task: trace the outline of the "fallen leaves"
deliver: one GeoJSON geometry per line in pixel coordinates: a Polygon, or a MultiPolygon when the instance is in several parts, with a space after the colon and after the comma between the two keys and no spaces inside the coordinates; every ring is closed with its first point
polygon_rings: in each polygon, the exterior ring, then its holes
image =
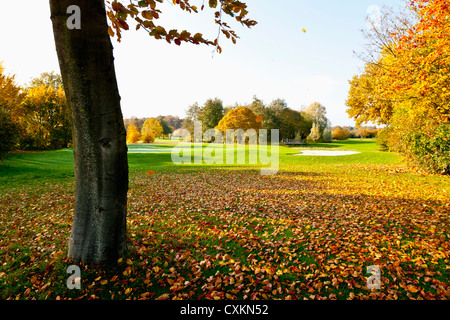
{"type": "Polygon", "coordinates": [[[251,170],[194,170],[162,171],[149,175],[146,171],[134,172],[131,177],[128,213],[129,255],[118,260],[116,266],[82,266],[82,290],[69,292],[65,286],[67,261],[64,252],[71,225],[73,185],[44,185],[31,189],[12,189],[0,195],[0,205],[4,213],[0,226],[0,294],[3,299],[159,299],[399,299],[449,299],[449,281],[450,249],[449,202],[442,194],[442,180],[433,177],[396,173],[376,166],[336,165],[331,166],[312,166],[304,169],[285,168],[276,176],[262,176],[251,170]],[[370,291],[365,284],[369,276],[366,270],[369,265],[378,265],[381,271],[381,290],[370,291]]]}

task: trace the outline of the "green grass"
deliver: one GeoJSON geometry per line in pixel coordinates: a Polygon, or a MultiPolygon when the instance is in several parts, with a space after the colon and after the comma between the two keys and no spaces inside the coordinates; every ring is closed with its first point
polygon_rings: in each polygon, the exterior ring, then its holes
{"type": "MultiPolygon", "coordinates": [[[[352,139],[333,143],[279,148],[280,165],[278,174],[264,177],[259,171],[261,165],[217,164],[174,164],[170,155],[174,142],[166,140],[150,145],[129,145],[130,188],[128,200],[128,255],[116,265],[81,265],[83,290],[67,290],[65,269],[72,263],[66,259],[67,241],[72,223],[74,190],[73,154],[71,149],[42,152],[12,153],[0,162],[0,279],[0,299],[68,299],[96,299],[155,298],[166,293],[172,298],[213,299],[217,293],[219,298],[300,299],[346,299],[354,297],[360,299],[412,298],[437,299],[449,298],[446,289],[450,279],[448,266],[450,262],[448,177],[418,173],[407,168],[398,154],[378,151],[374,139],[352,139]],[[373,293],[364,288],[365,271],[368,265],[381,265],[383,290],[373,293]],[[292,155],[311,148],[360,151],[359,154],[331,157],[292,155]],[[156,171],[153,175],[146,174],[148,170],[156,171]]],[[[240,147],[248,151],[255,147],[240,147]]],[[[212,145],[203,144],[203,150],[212,145]]]]}
{"type": "MultiPolygon", "coordinates": [[[[383,164],[399,164],[402,160],[397,154],[378,151],[373,139],[352,139],[348,140],[330,143],[312,144],[300,147],[286,147],[280,146],[280,170],[293,166],[301,168],[311,163],[320,164],[336,163],[383,164]],[[309,156],[292,156],[303,149],[310,149],[312,148],[330,148],[334,150],[354,150],[362,153],[347,156],[331,157],[309,156]]],[[[0,188],[7,186],[18,186],[22,183],[32,184],[41,181],[63,181],[74,177],[72,149],[68,148],[60,150],[41,152],[22,152],[10,154],[7,158],[0,161],[0,188]]],[[[203,169],[234,167],[243,167],[234,161],[235,164],[227,165],[225,153],[222,165],[208,165],[204,163],[199,166],[194,163],[194,151],[192,146],[192,164],[177,165],[172,162],[171,151],[176,144],[169,140],[163,140],[158,144],[133,144],[128,146],[129,152],[128,158],[130,170],[176,170],[181,168],[192,167],[203,169]]],[[[248,145],[246,151],[246,163],[249,164],[248,155],[248,145]]],[[[208,144],[203,144],[203,150],[208,147],[208,144]]],[[[189,148],[189,145],[183,147],[189,148]]],[[[245,165],[248,167],[253,165],[245,165]]]]}

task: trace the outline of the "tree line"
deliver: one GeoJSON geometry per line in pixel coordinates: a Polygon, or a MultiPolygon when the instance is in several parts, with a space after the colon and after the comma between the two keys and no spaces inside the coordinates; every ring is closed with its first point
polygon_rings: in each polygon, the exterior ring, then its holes
{"type": "Polygon", "coordinates": [[[155,137],[168,135],[181,136],[180,129],[185,129],[192,133],[194,132],[194,121],[201,121],[203,132],[209,129],[217,129],[224,133],[228,129],[268,129],[268,138],[270,138],[270,129],[278,129],[280,139],[296,139],[303,140],[310,139],[315,142],[324,141],[331,141],[331,135],[330,122],[326,116],[326,107],[316,101],[307,107],[303,107],[299,110],[294,110],[289,107],[284,99],[275,99],[267,105],[255,96],[250,104],[237,104],[224,107],[222,100],[218,98],[210,98],[202,106],[197,102],[188,107],[185,118],[180,118],[176,116],[159,116],[155,118],[143,118],[139,119],[135,117],[124,120],[127,131],[127,142],[145,141],[152,142],[155,137]],[[146,128],[146,122],[152,129],[153,139],[148,140],[143,139],[146,128]]]}
{"type": "MultiPolygon", "coordinates": [[[[280,139],[299,139],[304,140],[308,138],[314,141],[326,141],[331,140],[330,123],[326,116],[326,108],[321,104],[316,102],[307,107],[303,107],[299,110],[290,109],[284,99],[276,99],[267,105],[255,96],[251,103],[224,107],[221,99],[208,99],[201,107],[197,102],[187,108],[185,119],[177,116],[160,116],[153,118],[134,118],[124,119],[128,143],[135,143],[141,141],[149,143],[154,141],[156,137],[167,137],[171,134],[176,134],[177,129],[186,129],[193,133],[194,120],[202,121],[202,127],[204,131],[211,128],[215,128],[224,132],[228,129],[267,129],[270,138],[270,129],[279,129],[280,139]]],[[[15,75],[6,75],[4,69],[0,63],[0,156],[11,150],[53,150],[72,146],[72,132],[70,112],[66,98],[61,76],[52,72],[43,73],[22,87],[15,82],[15,75]]]]}
{"type": "MultiPolygon", "coordinates": [[[[202,105],[195,103],[189,106],[186,112],[186,117],[182,118],[170,115],[147,118],[139,118],[135,117],[124,119],[128,143],[135,143],[139,141],[151,143],[158,137],[178,136],[180,129],[186,129],[193,134],[194,128],[194,121],[201,121],[203,131],[213,128],[224,132],[228,129],[267,129],[269,139],[271,129],[279,129],[279,139],[290,139],[307,140],[313,142],[329,142],[333,139],[342,140],[358,137],[375,137],[377,132],[376,127],[338,127],[330,128],[330,122],[326,116],[326,107],[316,101],[309,106],[294,110],[289,107],[284,99],[275,99],[267,105],[260,99],[254,96],[252,102],[247,104],[237,104],[224,107],[222,100],[218,98],[209,99],[202,105]]],[[[4,154],[10,150],[49,150],[70,147],[72,143],[72,135],[70,113],[63,87],[61,76],[52,72],[43,73],[38,77],[33,79],[25,86],[16,85],[14,75],[6,75],[0,63],[0,154],[4,154]]]]}
{"type": "Polygon", "coordinates": [[[65,94],[62,84],[61,76],[54,73],[43,73],[38,77],[33,79],[25,86],[19,86],[15,81],[15,75],[6,75],[0,62],[0,156],[11,150],[39,150],[60,149],[71,145],[72,137],[70,122],[70,116],[65,94]]]}

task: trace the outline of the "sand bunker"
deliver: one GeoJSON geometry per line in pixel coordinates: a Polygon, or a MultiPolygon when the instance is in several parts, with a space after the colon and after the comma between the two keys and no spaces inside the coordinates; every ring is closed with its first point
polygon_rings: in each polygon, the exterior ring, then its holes
{"type": "Polygon", "coordinates": [[[310,156],[341,156],[346,155],[357,154],[361,152],[354,151],[350,151],[340,150],[342,151],[334,150],[301,150],[302,153],[296,154],[293,155],[310,156]]]}

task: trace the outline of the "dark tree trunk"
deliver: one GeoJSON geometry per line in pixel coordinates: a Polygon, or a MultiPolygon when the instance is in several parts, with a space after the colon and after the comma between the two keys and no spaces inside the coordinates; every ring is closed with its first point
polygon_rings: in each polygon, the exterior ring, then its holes
{"type": "Polygon", "coordinates": [[[58,58],[62,77],[71,114],[76,188],[75,195],[75,211],[71,235],[69,241],[68,257],[74,261],[82,261],[88,263],[113,262],[126,251],[126,215],[128,180],[128,171],[126,137],[113,61],[112,44],[108,34],[104,0],[50,0],[51,17],[58,58]],[[67,21],[73,12],[67,13],[67,8],[75,3],[81,10],[81,29],[68,29],[67,21]]]}

